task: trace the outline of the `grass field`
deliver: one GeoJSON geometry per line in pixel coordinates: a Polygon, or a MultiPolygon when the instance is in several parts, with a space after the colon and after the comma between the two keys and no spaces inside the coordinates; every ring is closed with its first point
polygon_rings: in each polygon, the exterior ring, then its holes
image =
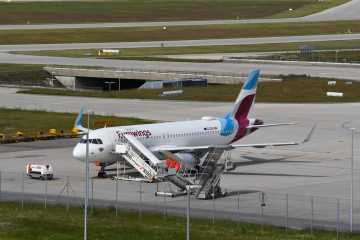
{"type": "MultiPolygon", "coordinates": [[[[315,50],[350,49],[360,48],[360,40],[351,40],[347,41],[335,41],[313,42],[308,42],[269,44],[241,45],[217,46],[205,46],[183,47],[168,47],[146,48],[138,48],[120,49],[120,54],[111,56],[101,56],[101,58],[120,59],[142,59],[146,60],[159,59],[163,60],[165,59],[162,55],[194,54],[219,53],[231,53],[254,52],[290,51],[295,51],[299,49],[299,46],[306,45],[313,46],[315,50]]],[[[75,49],[71,50],[57,50],[16,52],[14,53],[23,54],[45,56],[74,57],[98,57],[98,49],[75,49]]]]}
{"type": "Polygon", "coordinates": [[[360,21],[340,21],[336,22],[295,23],[248,24],[215,25],[193,26],[177,26],[169,27],[165,30],[161,27],[145,27],[123,28],[87,29],[65,29],[43,30],[4,30],[0,31],[0,44],[54,43],[71,43],[94,42],[122,42],[145,41],[185,40],[202,39],[234,38],[251,37],[289,36],[298,35],[329,34],[349,33],[350,32],[355,33],[360,32],[360,21]]]}
{"type": "Polygon", "coordinates": [[[265,18],[274,16],[280,16],[291,17],[302,16],[329,8],[346,2],[348,0],[329,0],[325,1],[307,0],[274,0],[270,1],[266,0],[177,0],[168,1],[164,0],[139,0],[135,1],[127,0],[113,0],[111,1],[86,1],[54,2],[6,2],[0,3],[0,24],[19,24],[42,23],[78,23],[101,22],[111,22],[120,21],[124,22],[137,21],[196,20],[223,19],[234,19],[265,18]],[[291,7],[294,11],[288,11],[291,7]]]}
{"type": "Polygon", "coordinates": [[[29,86],[48,86],[47,80],[48,74],[42,70],[43,65],[19,64],[0,64],[0,84],[14,85],[29,86]]]}
{"type": "Polygon", "coordinates": [[[337,51],[323,51],[310,53],[306,54],[302,54],[298,52],[296,53],[289,53],[275,54],[270,56],[262,57],[261,59],[277,60],[304,61],[313,61],[332,62],[355,63],[360,63],[360,50],[343,51],[339,50],[337,51]]]}
{"type": "MultiPolygon", "coordinates": [[[[44,210],[42,206],[34,204],[26,204],[23,210],[17,203],[0,203],[0,239],[15,240],[43,240],[47,239],[56,240],[63,240],[82,239],[83,235],[83,216],[81,208],[71,208],[70,212],[66,212],[62,206],[49,206],[44,210]]],[[[94,213],[89,215],[88,222],[88,239],[109,239],[124,240],[133,239],[140,240],[185,239],[185,230],[186,222],[184,218],[169,216],[165,218],[159,214],[143,213],[141,220],[137,213],[120,211],[117,217],[112,209],[96,209],[94,213]]],[[[253,224],[239,223],[223,220],[217,220],[214,224],[209,220],[191,218],[191,226],[190,239],[203,240],[213,240],[217,239],[230,240],[277,240],[281,239],[294,240],[329,240],[336,239],[336,233],[324,231],[315,231],[311,236],[309,231],[293,230],[289,230],[268,226],[261,226],[253,224]]],[[[360,239],[358,234],[351,235],[342,233],[340,239],[351,239],[355,240],[360,239]]]]}
{"type": "Polygon", "coordinates": [[[295,9],[292,11],[284,11],[276,14],[271,17],[274,18],[278,18],[289,17],[287,18],[296,17],[300,17],[316,13],[317,12],[323,11],[325,9],[331,8],[346,2],[339,3],[341,2],[331,1],[316,1],[311,4],[307,4],[302,6],[302,7],[295,9]]]}
{"type": "MultiPolygon", "coordinates": [[[[345,84],[345,81],[338,81],[337,87],[329,87],[326,81],[334,79],[312,78],[304,76],[282,76],[283,82],[259,82],[258,90],[256,102],[285,102],[302,103],[325,102],[355,102],[360,101],[360,82],[355,82],[351,85],[345,84]],[[344,92],[344,98],[326,97],[326,91],[337,91],[344,92]]],[[[65,90],[43,89],[20,90],[19,93],[42,94],[56,95],[75,96],[97,97],[104,98],[124,98],[147,99],[154,99],[163,100],[167,99],[174,100],[199,101],[234,101],[242,85],[238,85],[210,85],[207,87],[188,87],[184,88],[184,94],[179,96],[167,97],[160,97],[159,95],[164,89],[140,89],[107,92],[93,91],[77,91],[65,90]]],[[[173,90],[171,89],[165,89],[166,90],[173,90]]]]}
{"type": "MultiPolygon", "coordinates": [[[[70,132],[73,127],[77,114],[67,113],[60,113],[41,111],[35,111],[19,109],[14,109],[0,108],[0,133],[11,135],[15,135],[16,131],[20,131],[24,133],[24,135],[31,135],[37,133],[41,131],[47,133],[49,129],[54,128],[58,130],[63,130],[66,132],[70,132]]],[[[150,123],[151,121],[133,118],[122,118],[111,116],[102,116],[96,115],[92,117],[91,128],[103,127],[105,122],[111,125],[130,125],[135,124],[150,123]]],[[[83,119],[85,125],[85,119],[83,119]]]]}

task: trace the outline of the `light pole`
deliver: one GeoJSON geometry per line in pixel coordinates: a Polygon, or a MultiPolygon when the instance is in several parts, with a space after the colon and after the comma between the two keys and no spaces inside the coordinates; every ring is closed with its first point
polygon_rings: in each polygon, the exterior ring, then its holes
{"type": "Polygon", "coordinates": [[[338,54],[339,50],[335,50],[335,62],[338,62],[338,54]]]}
{"type": "Polygon", "coordinates": [[[350,191],[350,214],[349,212],[350,218],[350,231],[352,234],[353,230],[353,214],[354,196],[354,136],[356,132],[356,128],[352,127],[349,126],[350,121],[349,121],[342,123],[342,127],[347,130],[351,131],[351,163],[350,172],[351,176],[350,191]]]}
{"type": "Polygon", "coordinates": [[[52,76],[50,82],[50,86],[53,87],[54,87],[55,74],[57,73],[53,72],[52,71],[52,76]]]}
{"type": "Polygon", "coordinates": [[[350,231],[352,234],[353,230],[353,214],[354,196],[354,136],[355,128],[350,128],[351,132],[351,169],[351,191],[350,198],[351,196],[350,211],[350,231]]]}
{"type": "Polygon", "coordinates": [[[187,194],[187,214],[186,231],[186,240],[190,240],[190,196],[191,186],[189,185],[186,186],[187,194]]]}
{"type": "Polygon", "coordinates": [[[89,151],[89,132],[90,130],[89,125],[90,119],[89,121],[90,116],[90,112],[88,111],[87,125],[88,131],[87,129],[86,140],[86,149],[85,168],[85,190],[84,209],[84,240],[87,240],[87,214],[88,208],[89,190],[89,163],[88,159],[89,151]]]}

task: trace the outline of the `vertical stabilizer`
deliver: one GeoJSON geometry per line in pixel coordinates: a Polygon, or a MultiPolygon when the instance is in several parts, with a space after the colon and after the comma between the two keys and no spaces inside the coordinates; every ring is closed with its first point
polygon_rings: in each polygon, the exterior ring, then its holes
{"type": "Polygon", "coordinates": [[[236,100],[231,114],[235,119],[239,121],[243,119],[246,119],[255,99],[257,86],[258,79],[260,74],[260,70],[259,69],[255,69],[250,72],[247,79],[242,88],[236,100]]]}

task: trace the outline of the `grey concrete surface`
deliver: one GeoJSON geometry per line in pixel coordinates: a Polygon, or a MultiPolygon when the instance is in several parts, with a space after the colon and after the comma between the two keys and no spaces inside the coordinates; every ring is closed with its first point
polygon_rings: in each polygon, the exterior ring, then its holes
{"type": "Polygon", "coordinates": [[[357,20],[360,18],[359,14],[360,8],[360,0],[353,0],[345,4],[308,16],[296,18],[265,19],[256,19],[234,20],[216,20],[194,21],[172,21],[150,22],[129,22],[107,23],[96,23],[74,24],[38,24],[16,25],[1,25],[0,30],[23,29],[65,29],[88,28],[101,28],[124,27],[143,27],[166,26],[181,26],[198,25],[221,24],[239,24],[262,23],[278,23],[291,22],[324,21],[353,20],[357,20]]]}
{"type": "MultiPolygon", "coordinates": [[[[305,137],[313,123],[319,123],[311,141],[300,146],[262,149],[243,148],[232,151],[231,158],[237,166],[236,170],[223,175],[221,185],[230,192],[237,192],[241,194],[215,200],[215,217],[232,219],[243,214],[246,221],[252,218],[259,221],[259,191],[265,191],[267,204],[264,210],[265,216],[273,216],[266,221],[273,223],[284,224],[285,202],[285,194],[289,194],[289,215],[292,219],[288,226],[299,227],[308,227],[311,215],[310,208],[310,196],[315,196],[315,213],[317,224],[335,227],[336,211],[336,199],[341,199],[341,221],[345,230],[348,225],[350,182],[350,133],[341,127],[345,121],[352,121],[351,125],[360,129],[360,123],[358,110],[360,103],[350,103],[348,104],[256,104],[252,115],[269,122],[292,122],[297,121],[299,125],[262,129],[240,142],[245,143],[273,142],[299,140],[305,137]],[[240,209],[237,209],[237,201],[240,201],[240,209]],[[295,219],[301,219],[300,223],[295,219]]],[[[230,109],[231,103],[205,103],[189,102],[124,100],[56,97],[17,95],[11,99],[5,98],[1,89],[1,99],[8,99],[8,103],[1,102],[0,106],[18,106],[31,109],[48,109],[54,111],[77,111],[81,105],[89,107],[97,113],[121,116],[134,116],[160,120],[172,120],[195,119],[205,115],[221,116],[230,109]]],[[[48,182],[48,193],[53,198],[65,197],[64,186],[68,175],[71,183],[70,196],[80,198],[83,194],[84,164],[71,158],[72,147],[76,140],[55,140],[57,141],[0,145],[0,169],[2,173],[1,189],[5,198],[7,192],[22,193],[22,173],[27,162],[51,163],[55,168],[56,180],[48,182]]],[[[156,184],[143,184],[143,197],[144,209],[152,206],[160,211],[165,208],[182,211],[185,203],[184,198],[167,199],[165,205],[163,199],[154,197],[156,184]]],[[[98,179],[94,178],[94,198],[113,206],[115,199],[114,191],[115,183],[109,179],[98,179]]],[[[139,199],[139,184],[132,182],[119,182],[119,204],[133,203],[137,206],[139,199]]],[[[355,134],[355,224],[360,223],[360,190],[359,134],[355,134]]],[[[40,202],[44,196],[44,182],[25,178],[24,189],[26,194],[38,194],[37,198],[40,202]]],[[[212,217],[213,201],[192,200],[192,207],[200,211],[199,216],[212,217]]],[[[91,166],[91,176],[96,175],[97,167],[91,166]]],[[[160,186],[160,190],[168,190],[169,186],[165,184],[160,186]]]]}
{"type": "Polygon", "coordinates": [[[358,0],[353,0],[346,3],[333,8],[328,9],[324,11],[308,16],[304,17],[307,21],[324,21],[331,20],[329,21],[338,20],[356,20],[360,19],[360,14],[359,16],[360,8],[360,1],[358,0]]]}
{"type": "Polygon", "coordinates": [[[118,42],[96,43],[80,43],[58,44],[27,44],[5,45],[0,45],[0,52],[19,51],[57,50],[78,49],[119,48],[133,48],[156,47],[162,47],[160,46],[169,47],[192,46],[205,46],[228,45],[244,45],[261,44],[282,43],[305,42],[328,41],[353,40],[360,40],[360,34],[322,34],[320,35],[291,36],[269,37],[243,38],[215,39],[191,40],[165,41],[132,42],[118,42]]]}
{"type": "Polygon", "coordinates": [[[260,68],[263,75],[278,75],[282,74],[287,75],[292,74],[301,75],[306,74],[311,76],[332,78],[353,80],[358,81],[360,74],[360,68],[356,67],[348,67],[344,68],[340,66],[338,67],[289,65],[277,64],[258,64],[250,63],[246,64],[230,63],[200,63],[178,62],[143,61],[120,60],[98,59],[75,58],[55,57],[39,56],[21,55],[2,53],[0,53],[0,63],[33,64],[58,65],[69,66],[91,66],[98,67],[117,68],[125,70],[158,71],[190,72],[208,74],[214,73],[219,74],[241,74],[246,75],[252,68],[260,68]]]}

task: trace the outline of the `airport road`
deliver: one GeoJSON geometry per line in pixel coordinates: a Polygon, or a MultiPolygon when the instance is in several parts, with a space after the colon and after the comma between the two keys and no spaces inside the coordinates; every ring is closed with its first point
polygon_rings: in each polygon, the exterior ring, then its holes
{"type": "Polygon", "coordinates": [[[58,65],[69,66],[86,66],[112,68],[123,69],[134,69],[143,71],[192,72],[202,74],[206,73],[210,74],[215,72],[218,74],[242,74],[246,75],[252,68],[260,68],[263,75],[288,75],[290,74],[301,75],[305,74],[316,77],[323,77],[341,79],[345,79],[359,81],[360,72],[360,68],[350,66],[346,67],[340,66],[336,67],[332,66],[313,66],[297,65],[258,63],[201,63],[179,62],[144,61],[122,60],[97,59],[81,58],[52,57],[42,56],[20,55],[16,54],[0,53],[0,63],[33,64],[58,65]]]}
{"type": "Polygon", "coordinates": [[[297,18],[264,19],[229,20],[219,20],[197,21],[188,21],[144,22],[131,22],[109,23],[99,23],[77,24],[38,24],[16,25],[0,25],[0,30],[23,29],[63,29],[86,28],[101,28],[124,27],[141,27],[164,26],[181,26],[198,25],[221,24],[238,24],[261,23],[273,23],[296,22],[319,21],[327,21],[350,20],[358,20],[360,17],[359,13],[360,11],[360,0],[353,0],[345,4],[309,16],[297,18]]]}
{"type": "Polygon", "coordinates": [[[291,36],[269,37],[245,38],[214,39],[192,40],[164,41],[133,42],[118,42],[96,43],[80,43],[58,44],[28,44],[6,45],[0,45],[0,52],[19,51],[55,50],[78,49],[88,49],[111,48],[134,48],[157,47],[163,46],[166,47],[201,46],[230,45],[242,45],[263,44],[282,43],[305,42],[332,41],[360,40],[360,34],[322,34],[324,35],[291,36]]]}

